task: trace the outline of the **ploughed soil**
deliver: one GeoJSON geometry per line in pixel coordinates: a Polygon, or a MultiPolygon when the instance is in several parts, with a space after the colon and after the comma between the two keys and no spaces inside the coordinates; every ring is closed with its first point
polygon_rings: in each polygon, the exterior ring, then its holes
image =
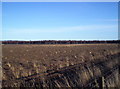
{"type": "Polygon", "coordinates": [[[118,64],[118,56],[120,56],[120,50],[118,50],[118,44],[65,44],[57,45],[59,44],[53,45],[54,44],[47,45],[33,44],[35,45],[29,44],[21,44],[23,45],[17,44],[5,44],[7,45],[2,45],[2,74],[3,74],[2,78],[3,82],[2,84],[4,87],[13,86],[30,86],[32,80],[32,83],[39,83],[41,84],[36,86],[47,87],[53,86],[56,87],[71,87],[84,86],[93,79],[98,76],[104,75],[105,73],[106,72],[113,68],[115,68],[118,64]],[[53,81],[55,82],[50,82],[53,81]],[[72,82],[67,82],[70,81],[72,82]],[[51,83],[52,85],[49,84],[51,83]]]}

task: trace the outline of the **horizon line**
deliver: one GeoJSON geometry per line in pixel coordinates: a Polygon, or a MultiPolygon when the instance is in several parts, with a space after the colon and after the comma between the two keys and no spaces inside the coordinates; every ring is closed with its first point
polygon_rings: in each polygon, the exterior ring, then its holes
{"type": "Polygon", "coordinates": [[[113,40],[0,40],[1,41],[119,41],[120,39],[115,39],[113,40]]]}

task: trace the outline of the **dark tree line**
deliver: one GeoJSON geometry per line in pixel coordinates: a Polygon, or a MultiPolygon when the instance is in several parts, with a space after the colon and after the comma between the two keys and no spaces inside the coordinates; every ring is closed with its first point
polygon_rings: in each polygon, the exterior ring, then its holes
{"type": "Polygon", "coordinates": [[[50,40],[36,41],[15,41],[9,40],[11,41],[2,41],[2,44],[87,44],[100,43],[120,43],[120,40],[107,40],[101,41],[97,40],[89,41],[83,41],[79,40],[81,41],[71,40],[50,40]]]}

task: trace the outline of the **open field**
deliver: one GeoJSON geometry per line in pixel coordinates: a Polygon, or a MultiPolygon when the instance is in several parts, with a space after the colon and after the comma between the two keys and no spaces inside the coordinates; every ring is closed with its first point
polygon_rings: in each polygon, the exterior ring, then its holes
{"type": "Polygon", "coordinates": [[[57,45],[59,44],[49,45],[43,45],[21,44],[23,45],[17,44],[5,44],[7,45],[2,45],[2,58],[3,78],[3,85],[4,87],[13,86],[13,87],[18,86],[24,86],[29,87],[33,86],[33,87],[37,86],[42,87],[51,87],[49,88],[56,87],[77,87],[92,86],[94,85],[90,85],[87,83],[95,82],[94,86],[95,86],[99,87],[103,86],[114,87],[118,86],[118,74],[117,70],[119,65],[118,62],[118,58],[120,58],[120,50],[118,50],[118,44],[66,44],[57,45]],[[113,74],[111,78],[105,77],[109,75],[110,75],[113,74]],[[107,81],[105,83],[100,81],[103,81],[103,78],[107,81]]]}

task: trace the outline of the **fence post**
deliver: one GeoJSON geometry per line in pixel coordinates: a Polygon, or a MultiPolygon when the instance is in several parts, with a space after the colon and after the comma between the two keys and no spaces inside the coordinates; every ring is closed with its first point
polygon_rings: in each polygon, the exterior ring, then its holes
{"type": "Polygon", "coordinates": [[[104,89],[105,85],[104,78],[104,76],[101,76],[100,79],[100,88],[103,89],[104,89]]]}

